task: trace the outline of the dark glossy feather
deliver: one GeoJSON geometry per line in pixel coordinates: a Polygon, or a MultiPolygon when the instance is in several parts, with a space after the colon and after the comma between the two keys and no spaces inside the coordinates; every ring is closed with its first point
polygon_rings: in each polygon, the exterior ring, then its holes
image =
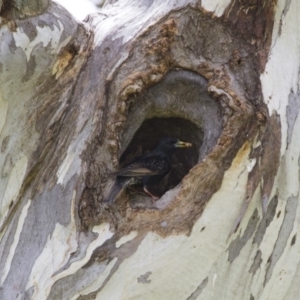
{"type": "Polygon", "coordinates": [[[114,175],[119,176],[148,176],[162,174],[169,170],[170,166],[169,158],[168,160],[165,156],[166,155],[154,155],[148,154],[148,155],[135,158],[134,162],[131,162],[120,170],[114,173],[114,175]]]}
{"type": "Polygon", "coordinates": [[[161,181],[171,170],[171,165],[170,161],[171,155],[177,147],[190,147],[192,144],[181,142],[173,138],[163,138],[152,151],[147,154],[136,157],[128,162],[124,163],[121,167],[121,169],[111,174],[116,176],[116,181],[105,201],[110,203],[114,201],[114,200],[122,189],[134,184],[141,183],[146,193],[148,193],[152,198],[156,197],[148,191],[148,186],[154,185],[161,181]]]}
{"type": "Polygon", "coordinates": [[[110,191],[108,195],[104,201],[105,202],[112,203],[115,198],[116,198],[123,188],[122,184],[116,180],[110,191]]]}

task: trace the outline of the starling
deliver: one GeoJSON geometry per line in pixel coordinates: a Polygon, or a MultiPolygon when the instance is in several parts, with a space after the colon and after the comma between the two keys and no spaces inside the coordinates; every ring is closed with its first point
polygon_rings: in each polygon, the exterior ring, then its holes
{"type": "Polygon", "coordinates": [[[175,149],[179,147],[192,147],[191,143],[182,142],[177,139],[169,137],[165,137],[159,141],[152,151],[148,153],[134,158],[123,165],[121,169],[113,174],[116,178],[115,182],[108,196],[105,200],[105,202],[112,203],[121,190],[136,184],[141,184],[146,193],[151,196],[153,202],[159,198],[155,196],[148,190],[149,186],[159,183],[171,170],[171,156],[175,149]]]}

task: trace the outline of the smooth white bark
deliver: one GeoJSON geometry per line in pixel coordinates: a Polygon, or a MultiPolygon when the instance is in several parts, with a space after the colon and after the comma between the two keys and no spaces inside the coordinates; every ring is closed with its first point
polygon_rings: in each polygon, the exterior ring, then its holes
{"type": "MultiPolygon", "coordinates": [[[[189,236],[183,234],[162,237],[152,232],[147,233],[128,257],[105,260],[88,268],[86,266],[96,249],[115,236],[106,222],[92,228],[89,236],[79,232],[76,220],[76,190],[66,192],[66,198],[71,199],[66,205],[67,216],[71,217],[67,225],[58,221],[49,229],[43,249],[38,253],[25,284],[27,291],[31,291],[30,299],[55,299],[55,291],[64,297],[64,288],[69,291],[69,285],[56,286],[63,278],[72,288],[66,299],[76,299],[94,292],[97,299],[206,299],[277,299],[293,300],[299,298],[300,261],[299,224],[300,217],[299,196],[300,134],[298,129],[300,125],[299,108],[295,103],[300,102],[300,38],[298,22],[300,6],[297,0],[292,0],[288,7],[284,0],[279,0],[276,11],[271,50],[264,73],[260,75],[264,99],[270,114],[277,112],[280,117],[282,139],[280,164],[269,202],[277,195],[278,201],[271,219],[262,210],[262,197],[259,184],[237,232],[230,236],[230,232],[243,206],[248,176],[255,165],[262,163],[249,156],[251,149],[261,146],[259,139],[252,145],[247,142],[240,148],[230,167],[225,173],[220,189],[213,195],[200,218],[196,222],[189,236]],[[294,114],[287,113],[289,105],[294,114]],[[77,252],[77,256],[72,261],[72,254],[77,252]],[[112,272],[115,266],[118,272],[112,272]]],[[[25,75],[26,65],[32,58],[38,45],[49,48],[47,55],[55,57],[70,40],[70,36],[62,38],[65,26],[60,22],[52,26],[37,26],[35,39],[31,39],[19,28],[12,35],[24,67],[19,67],[20,62],[8,61],[10,50],[7,43],[1,43],[4,67],[18,70],[2,78],[0,105],[0,136],[2,144],[6,136],[11,134],[10,140],[0,158],[1,174],[1,184],[0,218],[3,225],[20,192],[30,156],[40,135],[28,122],[27,113],[19,102],[20,95],[24,94],[22,100],[25,107],[34,94],[35,84],[42,71],[23,84],[22,79],[25,75]],[[14,82],[21,86],[22,90],[15,90],[11,87],[14,82]],[[25,139],[31,143],[23,143],[24,127],[28,135],[25,139]]],[[[173,10],[185,7],[189,2],[191,6],[197,5],[192,1],[157,1],[141,4],[137,1],[119,1],[112,5],[104,7],[100,14],[89,20],[91,27],[95,28],[94,49],[102,44],[109,32],[115,32],[115,39],[121,38],[123,44],[133,39],[173,10]]],[[[70,144],[56,172],[56,183],[63,192],[73,178],[77,178],[87,166],[83,165],[81,154],[85,149],[88,136],[94,129],[93,125],[98,120],[89,120],[86,106],[82,103],[82,113],[74,125],[74,139],[70,144]]],[[[22,229],[29,211],[35,204],[28,197],[20,209],[15,228],[1,275],[1,285],[6,283],[14,257],[22,240],[22,229]]],[[[229,4],[227,0],[212,1],[202,1],[202,7],[218,16],[222,15],[229,4]]],[[[135,230],[128,234],[113,241],[115,247],[119,249],[140,238],[135,230]]],[[[11,229],[9,221],[0,236],[2,247],[11,238],[4,233],[11,229]]],[[[56,62],[55,58],[44,67],[46,73],[51,75],[56,62]]],[[[111,74],[128,58],[129,53],[125,51],[111,74]]],[[[8,31],[7,27],[3,25],[1,31],[8,31]]],[[[20,291],[19,300],[26,291],[20,291]]]]}

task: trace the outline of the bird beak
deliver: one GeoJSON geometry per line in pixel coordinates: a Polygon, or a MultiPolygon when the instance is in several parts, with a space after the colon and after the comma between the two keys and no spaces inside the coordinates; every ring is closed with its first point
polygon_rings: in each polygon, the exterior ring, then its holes
{"type": "Polygon", "coordinates": [[[176,146],[174,147],[191,147],[192,145],[192,143],[189,143],[181,141],[178,140],[174,145],[176,146]]]}

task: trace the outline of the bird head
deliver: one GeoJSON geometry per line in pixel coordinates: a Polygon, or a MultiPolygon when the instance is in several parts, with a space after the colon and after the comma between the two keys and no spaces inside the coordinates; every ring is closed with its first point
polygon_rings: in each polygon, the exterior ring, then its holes
{"type": "Polygon", "coordinates": [[[179,140],[175,138],[169,137],[165,137],[159,141],[155,148],[157,150],[163,151],[167,153],[171,153],[177,148],[191,147],[193,145],[190,143],[184,142],[179,140]]]}
{"type": "Polygon", "coordinates": [[[177,140],[175,144],[174,142],[174,146],[177,148],[191,147],[192,145],[192,143],[185,142],[178,140],[177,140]]]}

